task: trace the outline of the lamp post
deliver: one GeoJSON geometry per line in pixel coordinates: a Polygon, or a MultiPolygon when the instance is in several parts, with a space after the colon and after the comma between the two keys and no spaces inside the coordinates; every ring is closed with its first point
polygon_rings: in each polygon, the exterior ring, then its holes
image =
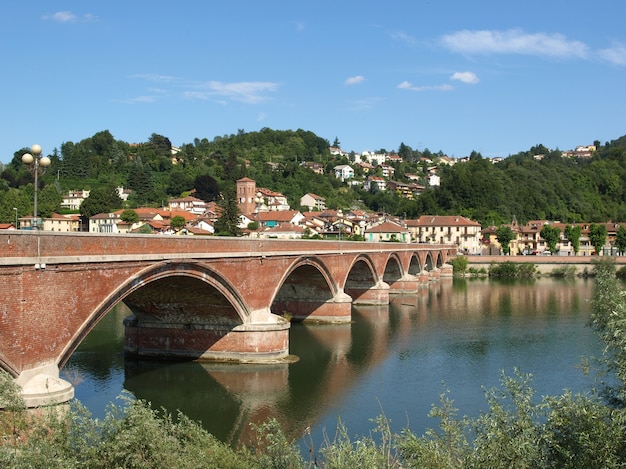
{"type": "Polygon", "coordinates": [[[31,153],[25,153],[22,157],[22,162],[27,165],[33,165],[34,177],[34,201],[33,216],[32,229],[37,230],[38,228],[37,208],[38,190],[38,180],[39,166],[44,168],[50,165],[51,162],[49,158],[45,156],[41,157],[42,147],[35,143],[31,148],[31,153]]]}
{"type": "Polygon", "coordinates": [[[260,238],[260,217],[259,213],[260,211],[260,207],[263,202],[263,199],[262,194],[260,191],[255,194],[255,199],[254,199],[256,207],[256,211],[257,233],[257,238],[260,238]]]}
{"type": "Polygon", "coordinates": [[[18,209],[15,207],[13,207],[13,209],[15,212],[15,228],[18,229],[19,229],[18,224],[18,209]]]}

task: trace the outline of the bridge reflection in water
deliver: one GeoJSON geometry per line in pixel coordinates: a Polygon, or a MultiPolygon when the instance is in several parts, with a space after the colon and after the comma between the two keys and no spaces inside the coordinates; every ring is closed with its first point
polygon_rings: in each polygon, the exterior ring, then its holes
{"type": "Polygon", "coordinates": [[[535,375],[538,395],[560,393],[564,387],[577,391],[593,377],[585,377],[576,367],[582,354],[589,356],[602,351],[593,332],[586,326],[591,283],[562,283],[545,278],[532,284],[515,286],[442,279],[415,294],[395,297],[390,306],[353,307],[351,323],[331,325],[293,324],[290,333],[291,353],[299,357],[299,361],[291,364],[259,365],[202,363],[124,362],[121,322],[127,312],[117,309],[110,313],[71,357],[65,370],[85,375],[85,383],[76,385],[76,396],[99,416],[98,405],[102,409],[124,387],[136,397],[150,401],[155,408],[163,407],[174,413],[178,408],[220,439],[234,444],[254,441],[250,423],[259,424],[271,417],[279,421],[289,436],[299,439],[308,426],[316,432],[324,425],[330,437],[334,436],[335,415],[340,415],[351,432],[366,433],[374,427],[369,420],[382,411],[394,420],[397,430],[407,423],[418,432],[426,425],[435,425],[425,416],[443,390],[442,381],[453,391],[453,399],[463,413],[485,404],[481,386],[490,387],[497,384],[502,369],[510,372],[515,365],[535,375]],[[110,347],[102,342],[105,336],[113,343],[110,347]],[[114,328],[113,334],[100,326],[114,328]],[[119,382],[112,384],[118,371],[119,382]]]}

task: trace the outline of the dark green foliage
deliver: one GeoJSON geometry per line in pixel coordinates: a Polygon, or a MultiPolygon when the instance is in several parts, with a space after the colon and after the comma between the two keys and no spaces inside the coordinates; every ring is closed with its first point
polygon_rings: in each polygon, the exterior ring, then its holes
{"type": "Polygon", "coordinates": [[[492,263],[489,272],[489,276],[503,278],[530,278],[534,277],[537,271],[537,268],[535,264],[527,263],[518,263],[507,261],[499,263],[492,263]]]}
{"type": "Polygon", "coordinates": [[[540,231],[540,235],[545,241],[548,246],[549,251],[554,254],[556,251],[556,247],[559,242],[561,230],[557,226],[553,227],[548,225],[544,225],[540,231]]]}
{"type": "MultiPolygon", "coordinates": [[[[170,142],[167,137],[153,133],[145,143],[133,144],[116,140],[107,129],[78,142],[64,142],[59,153],[55,148],[50,155],[52,165],[41,178],[42,189],[59,176],[58,191],[62,194],[68,190],[95,189],[112,184],[132,189],[129,206],[150,205],[157,206],[169,197],[176,197],[195,188],[205,200],[216,200],[219,189],[246,175],[257,181],[257,186],[283,193],[292,207],[298,207],[300,197],[309,192],[325,197],[329,208],[366,208],[408,218],[414,218],[424,214],[441,215],[463,215],[479,222],[484,226],[506,223],[515,217],[522,224],[530,220],[557,220],[567,223],[584,222],[626,221],[626,136],[602,145],[591,159],[562,158],[560,152],[538,145],[495,164],[474,151],[467,162],[440,167],[441,186],[428,189],[415,200],[408,200],[388,191],[366,192],[343,183],[334,177],[333,166],[349,162],[347,158],[329,155],[329,141],[303,129],[282,131],[264,128],[257,132],[239,131],[235,134],[199,139],[181,145],[173,165],[170,142]],[[215,182],[214,188],[205,192],[194,185],[197,176],[210,176],[215,182]],[[305,162],[319,162],[325,169],[325,174],[317,174],[301,165],[305,162]]],[[[429,165],[420,161],[421,156],[436,161],[445,153],[414,150],[402,141],[397,151],[405,161],[395,164],[395,179],[408,183],[405,174],[410,173],[425,176],[429,165]]],[[[1,174],[0,199],[4,187],[23,188],[33,181],[32,175],[20,160],[26,149],[20,149],[1,174]]],[[[1,221],[8,222],[11,208],[0,211],[1,221]]]]}
{"type": "Polygon", "coordinates": [[[109,186],[92,190],[89,196],[82,203],[80,207],[80,214],[83,216],[88,218],[99,213],[107,213],[120,208],[122,204],[122,202],[115,187],[113,186],[109,186]]]}
{"type": "Polygon", "coordinates": [[[590,242],[594,247],[596,255],[598,255],[601,253],[602,249],[606,242],[607,232],[606,226],[603,224],[591,224],[589,228],[589,236],[590,242]]]}
{"type": "Polygon", "coordinates": [[[454,274],[463,274],[467,271],[469,263],[469,259],[465,256],[460,255],[448,261],[452,265],[454,274]]]}
{"type": "Polygon", "coordinates": [[[135,210],[131,209],[126,209],[121,213],[120,218],[123,221],[132,224],[137,223],[139,220],[139,216],[137,212],[135,210]]]}
{"type": "Polygon", "coordinates": [[[515,239],[516,235],[510,227],[502,225],[496,229],[496,237],[501,247],[502,251],[506,254],[510,254],[510,249],[509,245],[512,240],[515,239]]]}
{"type": "MultiPolygon", "coordinates": [[[[582,234],[582,227],[579,225],[571,226],[573,225],[567,225],[564,231],[565,238],[571,243],[574,253],[578,254],[580,247],[580,238],[582,234]]],[[[626,234],[626,229],[624,231],[626,234]]]]}
{"type": "Polygon", "coordinates": [[[238,226],[239,222],[240,211],[237,204],[236,195],[234,189],[225,190],[224,197],[218,203],[221,209],[221,215],[215,223],[215,233],[219,236],[241,236],[241,230],[238,226]]]}

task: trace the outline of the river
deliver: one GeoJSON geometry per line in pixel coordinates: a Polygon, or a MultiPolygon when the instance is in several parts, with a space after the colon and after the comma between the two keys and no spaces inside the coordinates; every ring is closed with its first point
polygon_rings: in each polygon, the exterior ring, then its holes
{"type": "Polygon", "coordinates": [[[532,374],[537,395],[560,394],[565,389],[582,392],[593,384],[593,377],[584,375],[579,366],[582,357],[600,356],[601,345],[594,331],[587,327],[594,281],[542,278],[533,281],[511,283],[482,279],[441,279],[415,294],[395,297],[389,306],[353,308],[353,323],[340,325],[315,325],[293,324],[290,334],[290,352],[300,358],[296,363],[276,365],[249,365],[185,363],[125,362],[123,354],[123,318],[130,313],[121,303],[101,321],[75,352],[62,372],[63,377],[75,383],[76,397],[97,417],[103,417],[107,406],[123,392],[174,412],[179,409],[221,439],[232,444],[251,441],[250,423],[259,423],[270,417],[276,418],[291,437],[298,438],[309,428],[317,448],[325,435],[333,439],[339,416],[352,436],[368,434],[375,427],[371,420],[383,412],[391,421],[392,430],[398,431],[407,426],[417,434],[437,424],[426,415],[446,389],[461,415],[475,416],[486,407],[484,389],[498,385],[502,371],[512,375],[514,368],[532,374]]]}

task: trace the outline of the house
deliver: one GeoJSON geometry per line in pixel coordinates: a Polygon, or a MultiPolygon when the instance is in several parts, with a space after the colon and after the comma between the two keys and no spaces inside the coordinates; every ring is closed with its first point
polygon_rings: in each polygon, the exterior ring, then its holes
{"type": "MultiPolygon", "coordinates": [[[[81,231],[81,221],[79,215],[61,215],[53,212],[50,217],[44,218],[38,217],[38,229],[45,231],[68,232],[74,232],[81,231]]],[[[20,229],[29,230],[33,229],[33,216],[27,216],[25,217],[20,217],[19,221],[20,229]]]]}
{"type": "Polygon", "coordinates": [[[386,182],[384,178],[376,176],[368,176],[364,182],[363,187],[366,190],[370,191],[376,188],[381,191],[386,191],[386,182]]]}
{"type": "Polygon", "coordinates": [[[366,229],[365,234],[366,241],[375,242],[389,241],[403,242],[407,243],[411,241],[411,236],[409,230],[400,225],[390,221],[385,221],[377,225],[366,229]]]}
{"type": "Polygon", "coordinates": [[[86,190],[79,190],[75,191],[69,191],[68,194],[63,196],[61,204],[61,207],[66,208],[70,210],[79,210],[80,206],[85,199],[89,197],[90,191],[86,190]]]}
{"type": "Polygon", "coordinates": [[[283,223],[299,224],[304,219],[304,215],[301,212],[293,210],[286,211],[278,211],[260,212],[257,214],[260,227],[266,227],[271,228],[283,223]]]}
{"type": "Polygon", "coordinates": [[[343,182],[354,177],[354,170],[351,166],[347,165],[339,165],[334,167],[335,177],[339,179],[343,182]]]}
{"type": "Polygon", "coordinates": [[[300,207],[308,207],[309,211],[311,211],[314,209],[317,211],[325,210],[326,206],[325,205],[325,198],[312,193],[308,193],[301,197],[300,202],[300,207]]]}
{"type": "Polygon", "coordinates": [[[387,164],[381,164],[380,163],[379,168],[381,168],[382,176],[386,178],[390,178],[394,176],[395,172],[395,168],[394,167],[387,164]]]}
{"type": "Polygon", "coordinates": [[[424,215],[415,220],[406,220],[405,223],[411,234],[413,240],[420,243],[449,244],[455,244],[460,252],[468,254],[481,254],[482,242],[481,226],[479,223],[462,216],[446,216],[424,215]]]}
{"type": "Polygon", "coordinates": [[[275,192],[269,189],[263,188],[258,188],[257,192],[263,200],[264,210],[277,211],[287,211],[291,209],[289,205],[286,197],[281,193],[275,192]]]}
{"type": "Polygon", "coordinates": [[[14,225],[13,223],[0,223],[0,230],[15,230],[17,229],[14,225]]]}
{"type": "Polygon", "coordinates": [[[197,215],[201,215],[206,211],[207,207],[206,202],[198,198],[190,196],[186,196],[188,197],[171,199],[168,202],[168,208],[171,210],[178,210],[187,211],[197,215]]]}
{"type": "Polygon", "coordinates": [[[387,181],[387,188],[392,191],[404,198],[411,199],[415,198],[425,190],[424,186],[412,183],[404,183],[397,181],[387,181]]]}
{"type": "Polygon", "coordinates": [[[297,225],[290,223],[281,223],[262,232],[262,236],[266,238],[287,239],[295,239],[302,238],[307,228],[297,225]]]}
{"type": "Polygon", "coordinates": [[[303,162],[302,161],[301,166],[312,171],[317,174],[323,175],[324,173],[324,166],[322,163],[316,162],[303,162]]]}
{"type": "Polygon", "coordinates": [[[427,183],[432,187],[436,186],[440,186],[440,177],[436,174],[429,174],[426,178],[427,183]]]}
{"type": "Polygon", "coordinates": [[[61,215],[53,212],[50,217],[43,219],[43,230],[47,231],[66,232],[76,232],[80,231],[81,224],[80,215],[61,215]]]}

